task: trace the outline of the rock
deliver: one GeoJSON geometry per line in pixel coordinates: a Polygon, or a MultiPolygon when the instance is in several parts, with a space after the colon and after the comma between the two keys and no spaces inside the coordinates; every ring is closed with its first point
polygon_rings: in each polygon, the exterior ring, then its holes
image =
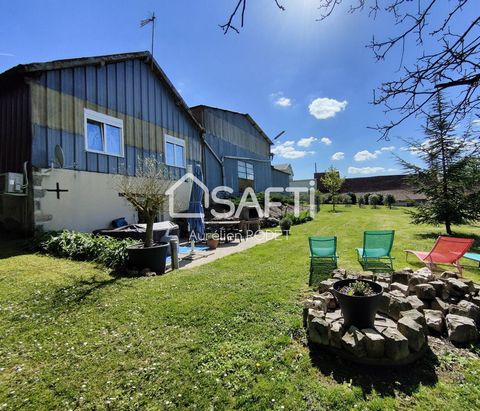
{"type": "Polygon", "coordinates": [[[449,304],[443,301],[441,298],[437,297],[431,302],[431,309],[441,311],[444,315],[448,312],[449,308],[449,304]]]}
{"type": "Polygon", "coordinates": [[[407,296],[408,294],[408,286],[404,284],[395,282],[391,284],[390,289],[393,291],[399,291],[404,295],[402,296],[407,296]]]}
{"type": "Polygon", "coordinates": [[[307,324],[307,323],[309,316],[309,311],[312,310],[312,312],[311,316],[319,316],[323,318],[324,314],[322,310],[321,302],[312,300],[306,300],[304,303],[303,314],[303,318],[304,328],[307,324]]]}
{"type": "Polygon", "coordinates": [[[392,328],[396,329],[397,326],[395,321],[391,320],[389,317],[381,315],[382,314],[377,314],[374,323],[374,328],[378,331],[382,333],[386,328],[392,328]]]}
{"type": "Polygon", "coordinates": [[[392,279],[390,274],[388,273],[376,273],[375,276],[377,282],[383,282],[389,284],[391,283],[392,279]]]}
{"type": "Polygon", "coordinates": [[[369,280],[374,280],[374,273],[371,271],[365,271],[360,273],[359,274],[359,278],[369,280]]]}
{"type": "Polygon", "coordinates": [[[460,278],[459,281],[463,282],[464,284],[468,286],[468,294],[475,294],[476,288],[475,290],[475,285],[472,280],[469,280],[464,278],[460,278]]]}
{"type": "Polygon", "coordinates": [[[436,280],[434,281],[430,281],[429,284],[433,286],[435,290],[435,292],[437,296],[441,296],[443,287],[444,287],[444,282],[440,280],[436,280]]]}
{"type": "Polygon", "coordinates": [[[344,269],[336,268],[338,269],[333,270],[332,275],[333,278],[340,279],[345,279],[347,274],[347,271],[344,269]]]}
{"type": "Polygon", "coordinates": [[[478,284],[474,284],[474,290],[473,295],[475,296],[479,296],[480,294],[480,285],[478,284]]]}
{"type": "Polygon", "coordinates": [[[391,290],[390,293],[391,295],[396,297],[403,298],[405,297],[405,294],[401,291],[397,289],[398,290],[391,290]]]}
{"type": "Polygon", "coordinates": [[[403,284],[408,286],[409,280],[412,274],[412,272],[410,269],[406,270],[405,269],[403,270],[394,272],[392,275],[392,283],[398,283],[403,284]]]}
{"type": "Polygon", "coordinates": [[[365,335],[364,344],[366,352],[368,357],[373,358],[380,358],[384,356],[385,341],[384,337],[378,332],[376,330],[369,328],[365,329],[362,329],[363,334],[365,335]]]}
{"type": "Polygon", "coordinates": [[[427,334],[428,330],[425,318],[423,314],[417,310],[415,309],[410,309],[412,310],[404,311],[400,312],[400,318],[406,318],[404,317],[410,318],[417,323],[423,328],[425,334],[427,334]]]}
{"type": "Polygon", "coordinates": [[[150,270],[152,269],[148,268],[145,268],[140,271],[140,275],[150,277],[150,276],[154,276],[157,274],[154,272],[150,270]]]}
{"type": "Polygon", "coordinates": [[[313,296],[313,300],[319,303],[323,311],[327,312],[329,308],[330,308],[334,309],[336,306],[336,302],[334,296],[329,292],[325,292],[323,293],[318,295],[318,294],[313,296]]]}
{"type": "Polygon", "coordinates": [[[342,344],[346,350],[357,357],[364,357],[366,354],[364,343],[365,336],[357,327],[351,326],[347,331],[342,338],[342,344]]]}
{"type": "Polygon", "coordinates": [[[415,295],[411,295],[406,298],[408,302],[413,306],[411,307],[419,311],[423,311],[426,308],[428,308],[426,304],[415,295]]]}
{"type": "Polygon", "coordinates": [[[342,322],[338,321],[336,321],[330,324],[329,333],[329,344],[333,347],[337,348],[341,348],[342,346],[342,339],[343,329],[342,322]]]}
{"type": "Polygon", "coordinates": [[[339,280],[335,279],[331,278],[333,279],[328,279],[323,281],[319,283],[319,292],[320,294],[324,293],[330,289],[333,285],[333,284],[339,280]]]}
{"type": "Polygon", "coordinates": [[[309,327],[314,318],[319,318],[323,319],[325,315],[325,314],[323,311],[317,310],[313,308],[309,308],[311,309],[308,309],[306,321],[307,327],[309,327]]]}
{"type": "Polygon", "coordinates": [[[453,278],[456,279],[458,278],[458,274],[454,272],[450,271],[446,271],[441,274],[440,278],[445,279],[453,278]]]}
{"type": "Polygon", "coordinates": [[[390,288],[390,287],[389,283],[378,281],[377,280],[377,284],[378,284],[382,287],[384,291],[388,291],[390,288]]]}
{"type": "Polygon", "coordinates": [[[424,316],[428,329],[438,333],[442,333],[444,328],[444,316],[442,312],[438,310],[433,310],[425,309],[424,312],[424,316]]]}
{"type": "Polygon", "coordinates": [[[480,296],[475,296],[471,298],[471,302],[480,307],[480,296]]]}
{"type": "Polygon", "coordinates": [[[329,326],[326,320],[322,318],[318,317],[314,317],[309,323],[308,332],[310,341],[314,343],[325,345],[329,345],[329,326]]]}
{"type": "Polygon", "coordinates": [[[415,273],[410,277],[408,288],[410,293],[415,294],[415,289],[417,285],[426,283],[428,282],[428,278],[426,276],[415,273]]]}
{"type": "Polygon", "coordinates": [[[408,339],[400,333],[397,329],[392,328],[388,328],[381,333],[385,339],[385,355],[389,358],[396,361],[406,358],[409,354],[408,339]]]}
{"type": "Polygon", "coordinates": [[[396,320],[400,319],[400,312],[405,311],[412,309],[412,306],[408,300],[404,297],[392,296],[390,300],[390,302],[388,310],[388,315],[392,318],[396,320]]]}
{"type": "Polygon", "coordinates": [[[434,286],[428,283],[424,283],[426,284],[418,284],[415,288],[415,292],[418,298],[426,300],[431,300],[435,298],[436,296],[436,292],[434,286]]]}
{"type": "Polygon", "coordinates": [[[414,274],[414,275],[418,275],[423,277],[426,278],[427,281],[433,280],[434,278],[434,276],[431,270],[427,267],[422,267],[422,268],[415,271],[414,274]]]}
{"type": "Polygon", "coordinates": [[[391,298],[391,294],[389,292],[385,292],[381,295],[380,300],[380,302],[378,310],[378,312],[389,315],[388,314],[388,311],[390,303],[391,298]]]}
{"type": "Polygon", "coordinates": [[[444,287],[444,292],[446,291],[449,296],[464,298],[462,297],[469,292],[470,288],[470,286],[464,282],[458,279],[453,278],[449,278],[446,282],[446,287],[444,287]]]}
{"type": "Polygon", "coordinates": [[[464,316],[472,319],[478,324],[480,324],[480,308],[472,302],[464,300],[462,300],[456,305],[450,306],[449,313],[452,314],[464,316]]]}
{"type": "Polygon", "coordinates": [[[420,351],[426,342],[426,338],[423,327],[411,318],[407,317],[403,317],[397,322],[397,327],[401,334],[402,334],[408,339],[408,343],[409,347],[412,351],[420,351]]]}
{"type": "Polygon", "coordinates": [[[339,321],[340,319],[342,324],[343,323],[343,319],[340,308],[339,310],[334,310],[336,311],[326,313],[325,318],[329,323],[333,323],[335,321],[339,321]]]}
{"type": "Polygon", "coordinates": [[[448,314],[446,317],[446,322],[448,334],[449,339],[453,342],[461,344],[465,344],[472,343],[476,341],[478,337],[478,332],[474,321],[470,318],[454,314],[448,314]]]}

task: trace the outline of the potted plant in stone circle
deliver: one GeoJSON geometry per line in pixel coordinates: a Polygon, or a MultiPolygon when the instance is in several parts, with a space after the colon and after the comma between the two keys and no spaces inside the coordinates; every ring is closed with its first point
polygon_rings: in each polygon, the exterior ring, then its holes
{"type": "Polygon", "coordinates": [[[284,217],[279,222],[282,233],[282,235],[289,235],[289,232],[292,225],[292,221],[290,218],[286,217],[284,217]]]}
{"type": "Polygon", "coordinates": [[[382,287],[377,283],[369,280],[357,279],[344,279],[333,284],[333,293],[339,303],[344,319],[344,326],[348,327],[352,325],[360,329],[365,328],[372,328],[374,325],[374,320],[380,304],[383,291],[382,287]]]}
{"type": "Polygon", "coordinates": [[[210,249],[214,250],[217,248],[219,244],[220,238],[219,234],[216,232],[209,232],[207,233],[206,234],[206,241],[207,245],[210,249]]]}
{"type": "Polygon", "coordinates": [[[136,244],[128,247],[127,251],[129,259],[129,265],[136,268],[140,271],[147,268],[153,271],[157,274],[163,274],[165,271],[166,260],[169,243],[154,243],[153,238],[153,230],[155,219],[166,203],[168,199],[166,192],[170,185],[167,168],[161,163],[153,158],[147,157],[137,161],[137,172],[135,177],[125,176],[120,177],[117,184],[117,189],[122,196],[142,215],[146,222],[146,226],[145,239],[143,244],[136,244]]]}

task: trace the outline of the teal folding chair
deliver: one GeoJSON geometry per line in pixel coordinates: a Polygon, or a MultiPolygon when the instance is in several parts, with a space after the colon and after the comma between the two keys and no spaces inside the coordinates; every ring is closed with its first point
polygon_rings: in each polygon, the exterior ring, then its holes
{"type": "Polygon", "coordinates": [[[333,269],[337,268],[337,261],[338,257],[336,252],[337,242],[337,236],[320,237],[322,236],[315,236],[313,237],[309,237],[310,255],[310,270],[309,285],[313,284],[312,283],[312,277],[317,267],[323,267],[327,264],[329,268],[333,269]]]}
{"type": "Polygon", "coordinates": [[[379,271],[387,269],[389,271],[393,271],[393,263],[394,257],[391,256],[391,252],[394,240],[394,230],[379,230],[375,231],[365,231],[364,234],[363,248],[356,248],[357,255],[359,263],[361,264],[364,270],[371,271],[379,271]]]}

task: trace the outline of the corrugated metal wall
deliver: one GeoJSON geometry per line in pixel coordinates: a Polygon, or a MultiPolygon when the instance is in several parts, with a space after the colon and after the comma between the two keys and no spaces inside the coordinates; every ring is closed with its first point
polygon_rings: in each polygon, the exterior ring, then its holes
{"type": "Polygon", "coordinates": [[[222,182],[222,168],[219,162],[211,152],[209,148],[205,148],[205,162],[207,186],[211,190],[219,185],[225,184],[233,189],[235,193],[239,193],[238,174],[238,159],[227,157],[241,157],[254,165],[254,190],[262,191],[271,186],[270,145],[252,124],[244,115],[213,108],[204,107],[200,109],[195,109],[194,113],[206,129],[205,139],[207,143],[219,159],[223,161],[224,178],[222,182]]]}
{"type": "Polygon", "coordinates": [[[7,172],[23,172],[23,165],[24,161],[29,161],[31,156],[31,137],[30,104],[29,89],[22,81],[13,81],[7,85],[5,84],[0,84],[1,89],[0,96],[0,173],[7,172]]]}
{"type": "Polygon", "coordinates": [[[286,173],[277,170],[273,168],[271,169],[273,186],[277,187],[281,187],[285,188],[289,187],[290,183],[289,179],[290,175],[286,173]]]}
{"type": "MultiPolygon", "coordinates": [[[[165,86],[152,71],[148,64],[138,59],[101,65],[95,65],[47,71],[32,81],[33,165],[39,167],[48,167],[53,160],[55,144],[61,145],[65,154],[65,168],[106,173],[126,173],[134,176],[138,157],[153,156],[164,162],[164,133],[186,140],[187,165],[202,161],[202,151],[200,133],[183,109],[178,106],[165,86]],[[124,123],[125,158],[87,152],[85,148],[84,114],[85,108],[122,119],[124,123]]],[[[184,173],[184,169],[169,167],[173,178],[178,178],[184,173]]]]}

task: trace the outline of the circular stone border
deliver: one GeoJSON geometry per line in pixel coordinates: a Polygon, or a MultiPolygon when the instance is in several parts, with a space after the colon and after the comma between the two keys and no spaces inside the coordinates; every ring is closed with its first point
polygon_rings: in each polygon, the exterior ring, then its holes
{"type": "Polygon", "coordinates": [[[313,294],[304,304],[303,319],[309,342],[332,354],[361,365],[378,366],[402,366],[410,364],[423,356],[429,347],[427,335],[443,336],[458,345],[465,345],[476,341],[479,335],[480,315],[480,285],[459,277],[454,272],[445,272],[440,276],[435,276],[429,269],[425,268],[415,271],[407,268],[390,274],[366,272],[354,273],[341,269],[334,270],[331,278],[320,283],[317,293],[313,294]],[[355,327],[344,329],[342,313],[331,290],[334,283],[346,278],[374,280],[383,287],[382,303],[377,314],[373,328],[360,330],[355,327]]]}

